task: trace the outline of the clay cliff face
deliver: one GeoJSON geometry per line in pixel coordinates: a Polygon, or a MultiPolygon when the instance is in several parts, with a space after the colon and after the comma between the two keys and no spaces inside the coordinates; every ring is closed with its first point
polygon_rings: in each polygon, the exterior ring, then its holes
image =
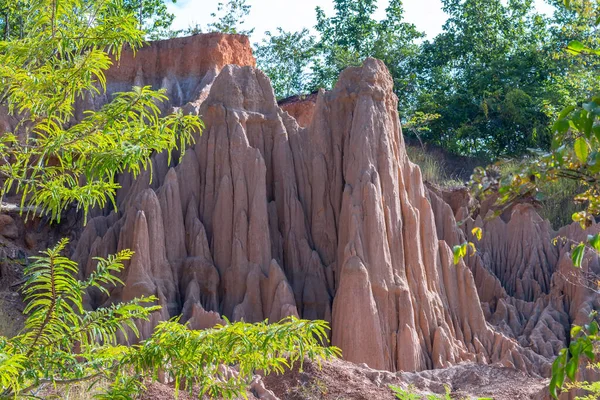
{"type": "Polygon", "coordinates": [[[478,254],[465,260],[473,274],[486,318],[496,329],[518,341],[520,345],[531,349],[547,358],[553,358],[569,339],[568,335],[571,324],[583,324],[588,322],[590,312],[600,308],[597,292],[583,282],[588,274],[598,274],[600,270],[599,258],[593,253],[587,254],[581,269],[574,269],[569,253],[572,245],[586,240],[587,235],[600,232],[600,225],[595,225],[583,231],[577,223],[564,228],[557,232],[553,231],[548,221],[544,221],[530,204],[518,204],[502,219],[462,217],[464,230],[452,225],[452,214],[459,216],[467,215],[465,208],[460,206],[452,208],[443,199],[448,194],[432,188],[430,196],[435,211],[438,234],[452,244],[461,243],[468,239],[476,243],[478,254]],[[469,233],[474,226],[482,227],[484,233],[482,241],[478,242],[469,233]]]}
{"type": "MultiPolygon", "coordinates": [[[[595,225],[584,231],[575,223],[557,232],[553,231],[548,221],[544,221],[531,204],[521,204],[504,213],[502,218],[491,218],[490,200],[481,205],[470,197],[466,189],[443,190],[430,185],[426,188],[433,209],[438,237],[452,246],[468,240],[474,242],[477,248],[477,255],[464,259],[473,275],[478,294],[486,320],[494,330],[518,342],[521,347],[528,348],[550,360],[556,356],[559,350],[569,343],[569,331],[572,324],[584,324],[588,322],[590,311],[600,309],[600,299],[589,278],[600,275],[600,262],[594,253],[587,254],[581,269],[575,269],[570,259],[570,251],[573,244],[585,241],[588,235],[599,233],[600,226],[595,225]],[[482,241],[477,241],[470,232],[476,226],[482,228],[484,233],[482,241]],[[479,217],[471,217],[469,209],[476,209],[479,217]],[[462,230],[456,222],[461,221],[462,230]]],[[[283,101],[282,108],[295,116],[305,119],[313,119],[314,99],[308,98],[301,101],[292,101],[293,107],[287,107],[288,101],[283,101]]]]}
{"type": "Polygon", "coordinates": [[[307,127],[312,121],[314,114],[316,102],[318,96],[318,92],[315,92],[308,95],[293,96],[279,101],[278,104],[282,110],[292,115],[300,127],[307,127]]]}
{"type": "MultiPolygon", "coordinates": [[[[109,74],[116,83],[108,88],[145,84],[167,88],[173,105],[201,116],[207,128],[193,147],[187,150],[181,163],[168,165],[164,153],[154,156],[152,181],[147,171],[134,182],[127,176],[120,177],[119,210],[100,210],[80,237],[74,256],[88,275],[94,268],[93,258],[129,248],[137,252],[124,271],[125,288],[116,289],[107,297],[98,292],[88,293],[89,308],[142,295],[156,295],[164,309],[141,327],[146,336],[157,322],[180,314],[194,328],[207,328],[221,321],[221,316],[245,321],[278,320],[289,315],[331,321],[333,345],[341,347],[345,359],[379,369],[413,371],[450,366],[465,361],[501,364],[539,374],[548,374],[551,359],[565,342],[569,323],[588,309],[596,308],[596,300],[560,280],[555,271],[568,268],[568,247],[553,246],[551,227],[525,208],[514,210],[525,214],[506,222],[470,221],[467,225],[483,225],[486,234],[478,256],[453,266],[451,245],[461,242],[466,234],[456,226],[457,214],[466,212],[458,204],[454,211],[442,196],[424,187],[419,170],[406,155],[391,78],[382,62],[368,58],[361,67],[346,69],[331,92],[320,92],[301,123],[277,105],[268,77],[256,69],[245,38],[220,35],[199,36],[155,44],[136,58],[125,56],[120,66],[109,74]]],[[[101,98],[80,107],[99,106],[101,98]]]]}

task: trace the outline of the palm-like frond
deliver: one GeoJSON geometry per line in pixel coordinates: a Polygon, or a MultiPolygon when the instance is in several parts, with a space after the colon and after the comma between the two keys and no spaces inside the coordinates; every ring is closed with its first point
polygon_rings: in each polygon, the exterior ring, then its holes
{"type": "Polygon", "coordinates": [[[241,395],[256,371],[260,370],[266,373],[282,373],[296,363],[304,364],[304,357],[314,360],[326,359],[340,355],[340,350],[335,347],[322,347],[327,341],[328,324],[323,321],[309,321],[290,317],[276,324],[270,324],[266,321],[257,325],[243,322],[232,323],[212,329],[197,331],[190,330],[176,320],[164,322],[158,325],[152,337],[147,340],[128,355],[128,363],[132,364],[140,375],[151,378],[157,376],[160,370],[173,378],[174,385],[178,388],[183,385],[190,390],[196,385],[201,388],[203,393],[213,396],[224,396],[229,398],[241,395]],[[223,366],[235,366],[237,373],[231,377],[223,366]]]}

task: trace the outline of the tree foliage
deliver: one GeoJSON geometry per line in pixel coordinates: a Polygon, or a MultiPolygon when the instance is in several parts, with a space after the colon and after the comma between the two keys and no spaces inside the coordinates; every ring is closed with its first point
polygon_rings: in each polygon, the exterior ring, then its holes
{"type": "MultiPolygon", "coordinates": [[[[563,50],[566,45],[576,39],[589,48],[596,48],[600,39],[590,22],[594,17],[594,0],[574,1],[571,9],[560,8],[551,16],[536,14],[534,0],[443,0],[443,9],[449,16],[441,34],[432,39],[422,41],[424,35],[404,20],[402,0],[390,1],[384,18],[379,21],[373,17],[378,5],[375,0],[334,0],[334,14],[329,16],[320,8],[316,10],[318,38],[313,51],[307,32],[289,33],[285,36],[270,36],[258,47],[257,60],[276,84],[277,97],[310,92],[318,88],[331,88],[343,68],[361,63],[367,56],[382,59],[391,71],[399,101],[399,111],[403,122],[408,122],[416,115],[439,115],[436,119],[430,120],[418,137],[424,142],[441,146],[453,153],[491,159],[525,154],[531,149],[549,150],[552,136],[552,122],[564,107],[590,95],[597,79],[600,61],[594,59],[567,57],[563,50]],[[295,93],[280,90],[278,82],[311,82],[294,88],[295,93]],[[280,46],[286,38],[308,38],[288,47],[280,46]]],[[[559,0],[548,0],[554,5],[559,0]]]]}
{"type": "Polygon", "coordinates": [[[208,25],[208,30],[213,31],[231,34],[241,34],[249,36],[253,33],[254,29],[247,30],[242,28],[245,23],[245,18],[250,14],[251,6],[246,3],[246,0],[227,0],[227,3],[219,2],[218,4],[217,13],[212,13],[211,16],[216,20],[208,25]]]}
{"type": "Polygon", "coordinates": [[[443,0],[444,11],[450,15],[442,33],[433,40],[424,42],[418,63],[420,67],[418,85],[413,106],[416,111],[440,114],[440,118],[431,124],[431,132],[423,140],[441,145],[456,153],[493,157],[508,154],[519,154],[531,147],[544,146],[548,139],[547,128],[549,121],[542,108],[544,82],[547,78],[546,63],[547,59],[540,50],[545,37],[546,22],[543,17],[533,13],[532,0],[516,0],[505,2],[498,0],[443,0]]]}
{"type": "MultiPolygon", "coordinates": [[[[174,15],[168,12],[166,2],[176,3],[176,0],[122,0],[122,5],[123,11],[134,14],[138,22],[138,28],[146,33],[147,38],[153,40],[171,37],[177,33],[170,31],[170,27],[174,19],[174,15]]],[[[30,16],[32,0],[0,0],[0,37],[6,41],[10,39],[19,38],[23,38],[26,34],[31,25],[28,20],[30,16]]],[[[86,7],[77,9],[82,12],[82,17],[87,13],[93,11],[97,1],[93,0],[87,0],[80,3],[86,7]]],[[[60,2],[47,2],[50,7],[55,3],[60,6],[60,2]]],[[[88,17],[94,18],[94,14],[87,14],[88,17]]]]}
{"type": "Polygon", "coordinates": [[[314,86],[331,88],[341,71],[346,67],[352,65],[359,65],[366,57],[375,57],[385,62],[393,77],[395,90],[399,95],[401,106],[414,76],[411,62],[418,50],[415,40],[423,37],[422,33],[418,31],[414,25],[404,21],[404,11],[401,0],[391,0],[385,11],[385,18],[377,22],[373,15],[377,9],[377,2],[373,0],[334,0],[335,15],[328,17],[320,7],[316,9],[317,23],[315,27],[321,38],[318,44],[318,48],[321,56],[314,68],[314,86]]]}
{"type": "MultiPolygon", "coordinates": [[[[373,17],[378,5],[375,0],[334,0],[335,15],[327,16],[320,6],[316,8],[317,23],[315,27],[319,38],[312,37],[307,29],[293,33],[278,29],[279,35],[267,34],[267,38],[260,44],[256,44],[257,63],[270,76],[278,98],[311,92],[320,88],[331,89],[342,70],[348,66],[359,65],[366,57],[374,57],[383,60],[390,70],[394,79],[395,89],[398,94],[410,90],[414,76],[411,61],[418,50],[415,40],[423,36],[414,26],[404,21],[402,4],[401,0],[392,0],[386,9],[386,17],[379,21],[373,17]]],[[[399,96],[402,105],[407,96],[399,96]]]]}
{"type": "Polygon", "coordinates": [[[82,302],[83,295],[88,288],[94,287],[108,294],[108,287],[123,283],[115,276],[123,267],[123,262],[131,257],[132,253],[126,250],[106,259],[98,258],[95,272],[85,281],[76,280],[77,264],[60,254],[68,242],[63,239],[57,246],[43,253],[24,271],[27,279],[23,289],[25,297],[27,318],[24,331],[12,339],[0,337],[0,398],[28,397],[38,395],[47,386],[68,386],[83,382],[109,381],[109,387],[97,396],[103,399],[133,399],[148,381],[157,381],[162,374],[179,390],[230,398],[243,395],[256,370],[281,373],[297,363],[302,365],[305,356],[311,359],[329,358],[339,354],[338,348],[321,346],[327,342],[327,324],[323,321],[308,321],[289,318],[277,324],[230,323],[207,330],[194,331],[174,320],[159,323],[151,337],[131,347],[118,344],[124,339],[139,337],[138,324],[142,321],[148,321],[152,313],[160,309],[154,297],[144,297],[90,311],[84,310],[82,302]],[[229,371],[228,366],[235,367],[235,372],[229,371]]]}
{"type": "Polygon", "coordinates": [[[86,213],[90,207],[104,207],[108,201],[114,204],[117,186],[115,175],[122,172],[139,173],[141,168],[149,166],[149,158],[152,152],[173,150],[192,142],[194,133],[200,131],[202,124],[198,118],[177,113],[161,118],[158,104],[166,99],[164,92],[135,87],[131,92],[119,94],[99,111],[86,113],[81,122],[73,123],[75,100],[103,93],[106,83],[104,72],[120,55],[121,49],[126,43],[136,47],[141,46],[143,34],[138,28],[135,16],[127,11],[119,0],[92,3],[83,0],[47,1],[27,2],[27,33],[24,37],[0,42],[0,100],[9,113],[20,117],[20,123],[15,131],[4,133],[0,139],[0,174],[3,178],[2,196],[14,190],[22,194],[22,204],[30,205],[58,220],[68,205],[74,202],[86,213]]]}
{"type": "Polygon", "coordinates": [[[312,88],[308,72],[316,54],[316,38],[309,33],[308,28],[298,32],[287,32],[279,27],[275,35],[270,32],[265,33],[266,37],[261,44],[255,44],[255,55],[257,59],[257,66],[270,77],[273,88],[278,98],[283,98],[310,92],[312,88]]]}
{"type": "Polygon", "coordinates": [[[177,0],[123,0],[123,7],[128,11],[134,13],[137,17],[140,29],[146,32],[149,39],[154,40],[172,37],[176,33],[169,30],[175,17],[174,15],[168,12],[166,3],[176,3],[177,0]]]}

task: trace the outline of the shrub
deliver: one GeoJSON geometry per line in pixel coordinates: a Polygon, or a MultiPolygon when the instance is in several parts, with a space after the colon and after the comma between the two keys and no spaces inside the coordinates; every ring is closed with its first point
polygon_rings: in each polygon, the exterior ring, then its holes
{"type": "Polygon", "coordinates": [[[256,370],[281,373],[296,363],[302,364],[305,356],[312,360],[336,356],[340,351],[334,347],[321,347],[327,340],[327,323],[323,321],[305,321],[291,317],[277,324],[230,323],[207,330],[194,331],[179,323],[176,319],[159,323],[151,337],[134,346],[119,345],[119,334],[126,339],[139,336],[137,323],[149,320],[150,315],[161,307],[153,305],[157,298],[145,297],[91,311],[84,310],[82,302],[84,292],[92,286],[108,294],[107,287],[123,283],[113,275],[119,272],[132,253],[126,250],[105,259],[97,258],[97,270],[85,281],[77,280],[77,264],[61,255],[68,241],[63,239],[57,246],[34,258],[34,262],[25,271],[27,280],[24,286],[27,318],[23,332],[12,338],[0,337],[0,381],[2,398],[32,395],[45,385],[68,387],[83,382],[106,381],[110,383],[99,397],[104,399],[133,398],[143,387],[143,382],[165,376],[174,384],[175,389],[198,390],[203,395],[232,397],[243,394],[256,370]],[[228,367],[235,367],[235,373],[229,374],[228,367]]]}

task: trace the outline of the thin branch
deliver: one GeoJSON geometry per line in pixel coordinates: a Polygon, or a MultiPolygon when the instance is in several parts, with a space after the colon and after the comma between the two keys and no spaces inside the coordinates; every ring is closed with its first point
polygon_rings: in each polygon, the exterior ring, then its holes
{"type": "MultiPolygon", "coordinates": [[[[55,379],[57,380],[47,379],[42,379],[33,384],[26,388],[20,391],[20,393],[26,393],[33,390],[38,387],[45,384],[66,385],[87,381],[98,377],[104,375],[103,371],[95,374],[80,378],[69,379],[65,380],[55,379]]],[[[17,393],[15,394],[18,396],[21,394],[17,393]]],[[[30,394],[25,396],[31,396],[30,394]]]]}

